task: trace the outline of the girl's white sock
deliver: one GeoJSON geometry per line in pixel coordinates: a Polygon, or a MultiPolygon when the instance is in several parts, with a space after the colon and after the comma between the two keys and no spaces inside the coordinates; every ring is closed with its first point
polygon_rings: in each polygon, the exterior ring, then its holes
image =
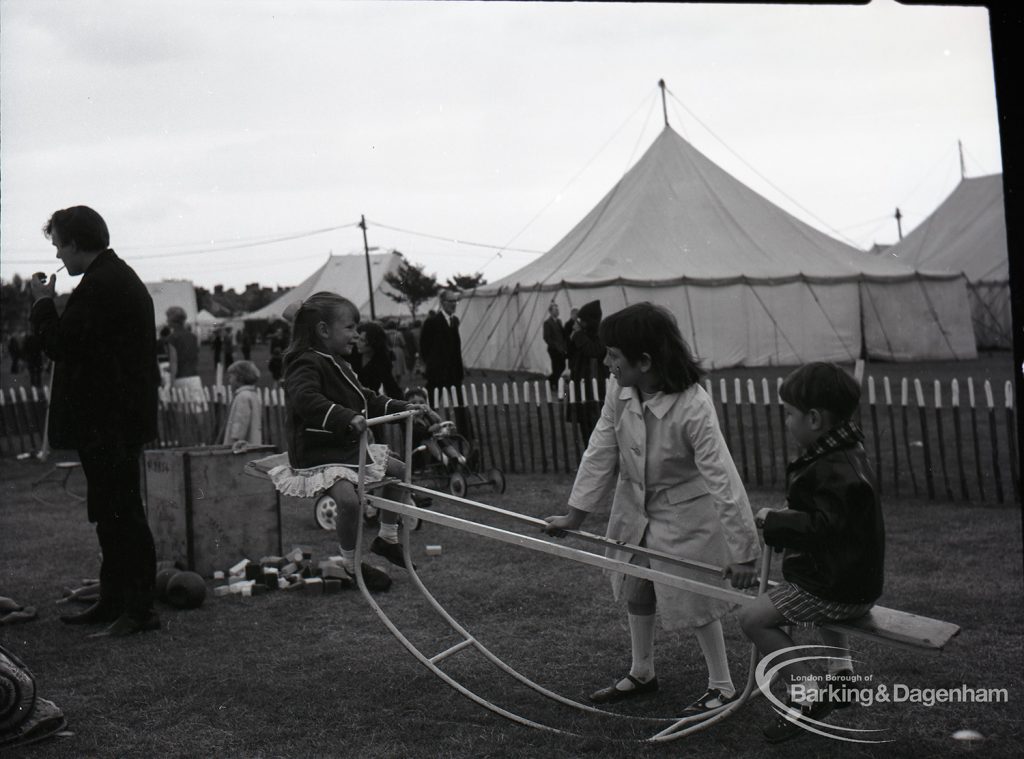
{"type": "Polygon", "coordinates": [[[654,642],[656,627],[656,614],[642,615],[628,614],[631,643],[632,664],[630,674],[642,682],[647,682],[655,676],[654,661],[654,642]]]}
{"type": "Polygon", "coordinates": [[[694,630],[708,668],[709,676],[708,687],[719,690],[723,697],[730,698],[736,693],[735,688],[731,679],[726,651],[722,626],[720,620],[715,620],[694,630]]]}
{"type": "Polygon", "coordinates": [[[382,521],[379,526],[378,536],[387,542],[394,544],[398,543],[398,524],[389,524],[382,521]]]}

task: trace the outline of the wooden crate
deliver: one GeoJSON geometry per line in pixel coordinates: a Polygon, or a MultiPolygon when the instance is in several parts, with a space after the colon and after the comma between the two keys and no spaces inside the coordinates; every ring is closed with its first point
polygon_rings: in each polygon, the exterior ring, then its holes
{"type": "Polygon", "coordinates": [[[266,455],[277,450],[272,446],[250,447],[245,454],[232,454],[230,447],[217,446],[147,450],[145,454],[145,472],[147,511],[156,546],[158,560],[171,560],[209,578],[215,570],[226,570],[245,557],[257,562],[262,556],[282,554],[280,497],[271,482],[243,474],[243,467],[255,454],[266,455]]]}

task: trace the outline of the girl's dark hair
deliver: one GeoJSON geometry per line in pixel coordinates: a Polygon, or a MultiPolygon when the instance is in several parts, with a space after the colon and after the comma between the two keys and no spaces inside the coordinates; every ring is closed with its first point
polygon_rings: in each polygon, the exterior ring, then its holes
{"type": "Polygon", "coordinates": [[[681,334],[674,316],[666,308],[646,302],[629,306],[606,317],[600,324],[598,334],[603,346],[617,348],[630,363],[637,363],[644,353],[649,355],[654,368],[662,378],[664,391],[669,393],[682,392],[700,380],[705,373],[681,334]]]}
{"type": "Polygon", "coordinates": [[[299,355],[309,349],[323,350],[324,347],[316,333],[316,327],[321,322],[331,322],[342,310],[347,309],[358,323],[359,315],[358,310],[352,302],[336,293],[322,291],[314,294],[302,302],[295,314],[292,331],[292,339],[284,358],[285,368],[299,355]]]}

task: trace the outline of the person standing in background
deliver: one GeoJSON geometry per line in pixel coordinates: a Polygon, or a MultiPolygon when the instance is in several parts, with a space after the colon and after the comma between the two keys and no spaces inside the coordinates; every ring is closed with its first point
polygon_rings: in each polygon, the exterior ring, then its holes
{"type": "Polygon", "coordinates": [[[583,443],[586,445],[600,415],[601,406],[605,396],[605,385],[609,375],[604,360],[606,349],[599,336],[598,329],[602,317],[601,302],[595,299],[581,307],[572,331],[573,358],[571,366],[571,377],[578,393],[575,407],[577,423],[583,443]],[[588,400],[582,401],[583,395],[588,400]]]}
{"type": "Polygon", "coordinates": [[[225,328],[222,347],[222,353],[224,368],[229,367],[234,361],[233,355],[234,345],[233,329],[230,326],[225,328]]]}
{"type": "Polygon", "coordinates": [[[199,356],[199,343],[197,337],[186,325],[187,314],[181,306],[170,306],[166,312],[166,318],[170,333],[165,339],[169,367],[168,372],[171,379],[171,387],[180,391],[192,411],[198,411],[206,400],[198,370],[199,356]]]}
{"type": "Polygon", "coordinates": [[[472,438],[472,433],[462,388],[464,373],[458,318],[455,313],[459,298],[459,292],[453,289],[443,290],[440,296],[440,311],[431,313],[424,322],[420,336],[420,355],[423,362],[428,392],[433,405],[435,394],[446,388],[457,388],[457,406],[455,410],[456,425],[465,437],[472,438]]]}
{"type": "Polygon", "coordinates": [[[68,625],[109,624],[95,636],[119,637],[160,628],[160,620],[153,607],[156,569],[155,546],[142,503],[140,465],[142,445],[156,438],[159,373],[156,358],[156,328],[152,297],[134,271],[109,248],[109,233],[104,219],[90,207],[78,206],[54,212],[44,227],[44,234],[50,239],[70,276],[84,275],[59,315],[55,303],[56,276],[35,275],[29,282],[34,301],[29,320],[55,366],[47,435],[53,448],[77,449],[87,483],[87,519],[95,524],[102,555],[99,601],[79,614],[61,617],[68,625]]]}
{"type": "Polygon", "coordinates": [[[543,322],[543,338],[550,359],[552,370],[548,378],[549,384],[552,389],[556,389],[558,381],[566,367],[567,353],[567,341],[563,325],[559,320],[559,306],[553,301],[549,306],[549,317],[543,322]]]}
{"type": "Polygon", "coordinates": [[[239,340],[239,343],[243,358],[246,361],[251,361],[252,341],[249,330],[243,327],[239,340]]]}

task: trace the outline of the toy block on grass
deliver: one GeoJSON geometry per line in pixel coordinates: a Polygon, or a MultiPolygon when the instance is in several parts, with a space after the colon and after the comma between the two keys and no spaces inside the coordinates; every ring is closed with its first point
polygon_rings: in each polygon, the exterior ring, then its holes
{"type": "Polygon", "coordinates": [[[305,556],[303,549],[296,547],[285,555],[289,562],[297,564],[301,563],[305,556]]]}
{"type": "Polygon", "coordinates": [[[262,557],[259,562],[262,567],[271,567],[279,569],[286,565],[288,562],[286,558],[281,556],[275,556],[271,555],[262,557]]]}
{"type": "Polygon", "coordinates": [[[313,592],[322,593],[324,592],[324,579],[320,577],[309,577],[304,579],[304,583],[307,589],[313,592]]]}
{"type": "Polygon", "coordinates": [[[245,568],[245,575],[246,579],[257,581],[261,581],[264,573],[264,569],[260,564],[250,563],[245,568]]]}
{"type": "Polygon", "coordinates": [[[339,593],[343,590],[345,586],[342,579],[338,578],[324,578],[323,583],[324,593],[327,594],[339,593]]]}
{"type": "Polygon", "coordinates": [[[223,597],[231,594],[231,585],[221,585],[213,588],[213,592],[215,597],[223,597]]]}
{"type": "Polygon", "coordinates": [[[299,571],[299,565],[294,562],[290,562],[280,568],[279,573],[280,575],[285,576],[293,575],[299,571]]]}
{"type": "Polygon", "coordinates": [[[278,569],[274,567],[267,567],[264,569],[263,580],[263,584],[269,589],[275,589],[279,587],[279,578],[280,580],[278,569]]]}
{"type": "Polygon", "coordinates": [[[249,559],[245,558],[240,561],[233,566],[229,570],[229,575],[236,575],[245,574],[246,568],[250,563],[249,559]]]}

